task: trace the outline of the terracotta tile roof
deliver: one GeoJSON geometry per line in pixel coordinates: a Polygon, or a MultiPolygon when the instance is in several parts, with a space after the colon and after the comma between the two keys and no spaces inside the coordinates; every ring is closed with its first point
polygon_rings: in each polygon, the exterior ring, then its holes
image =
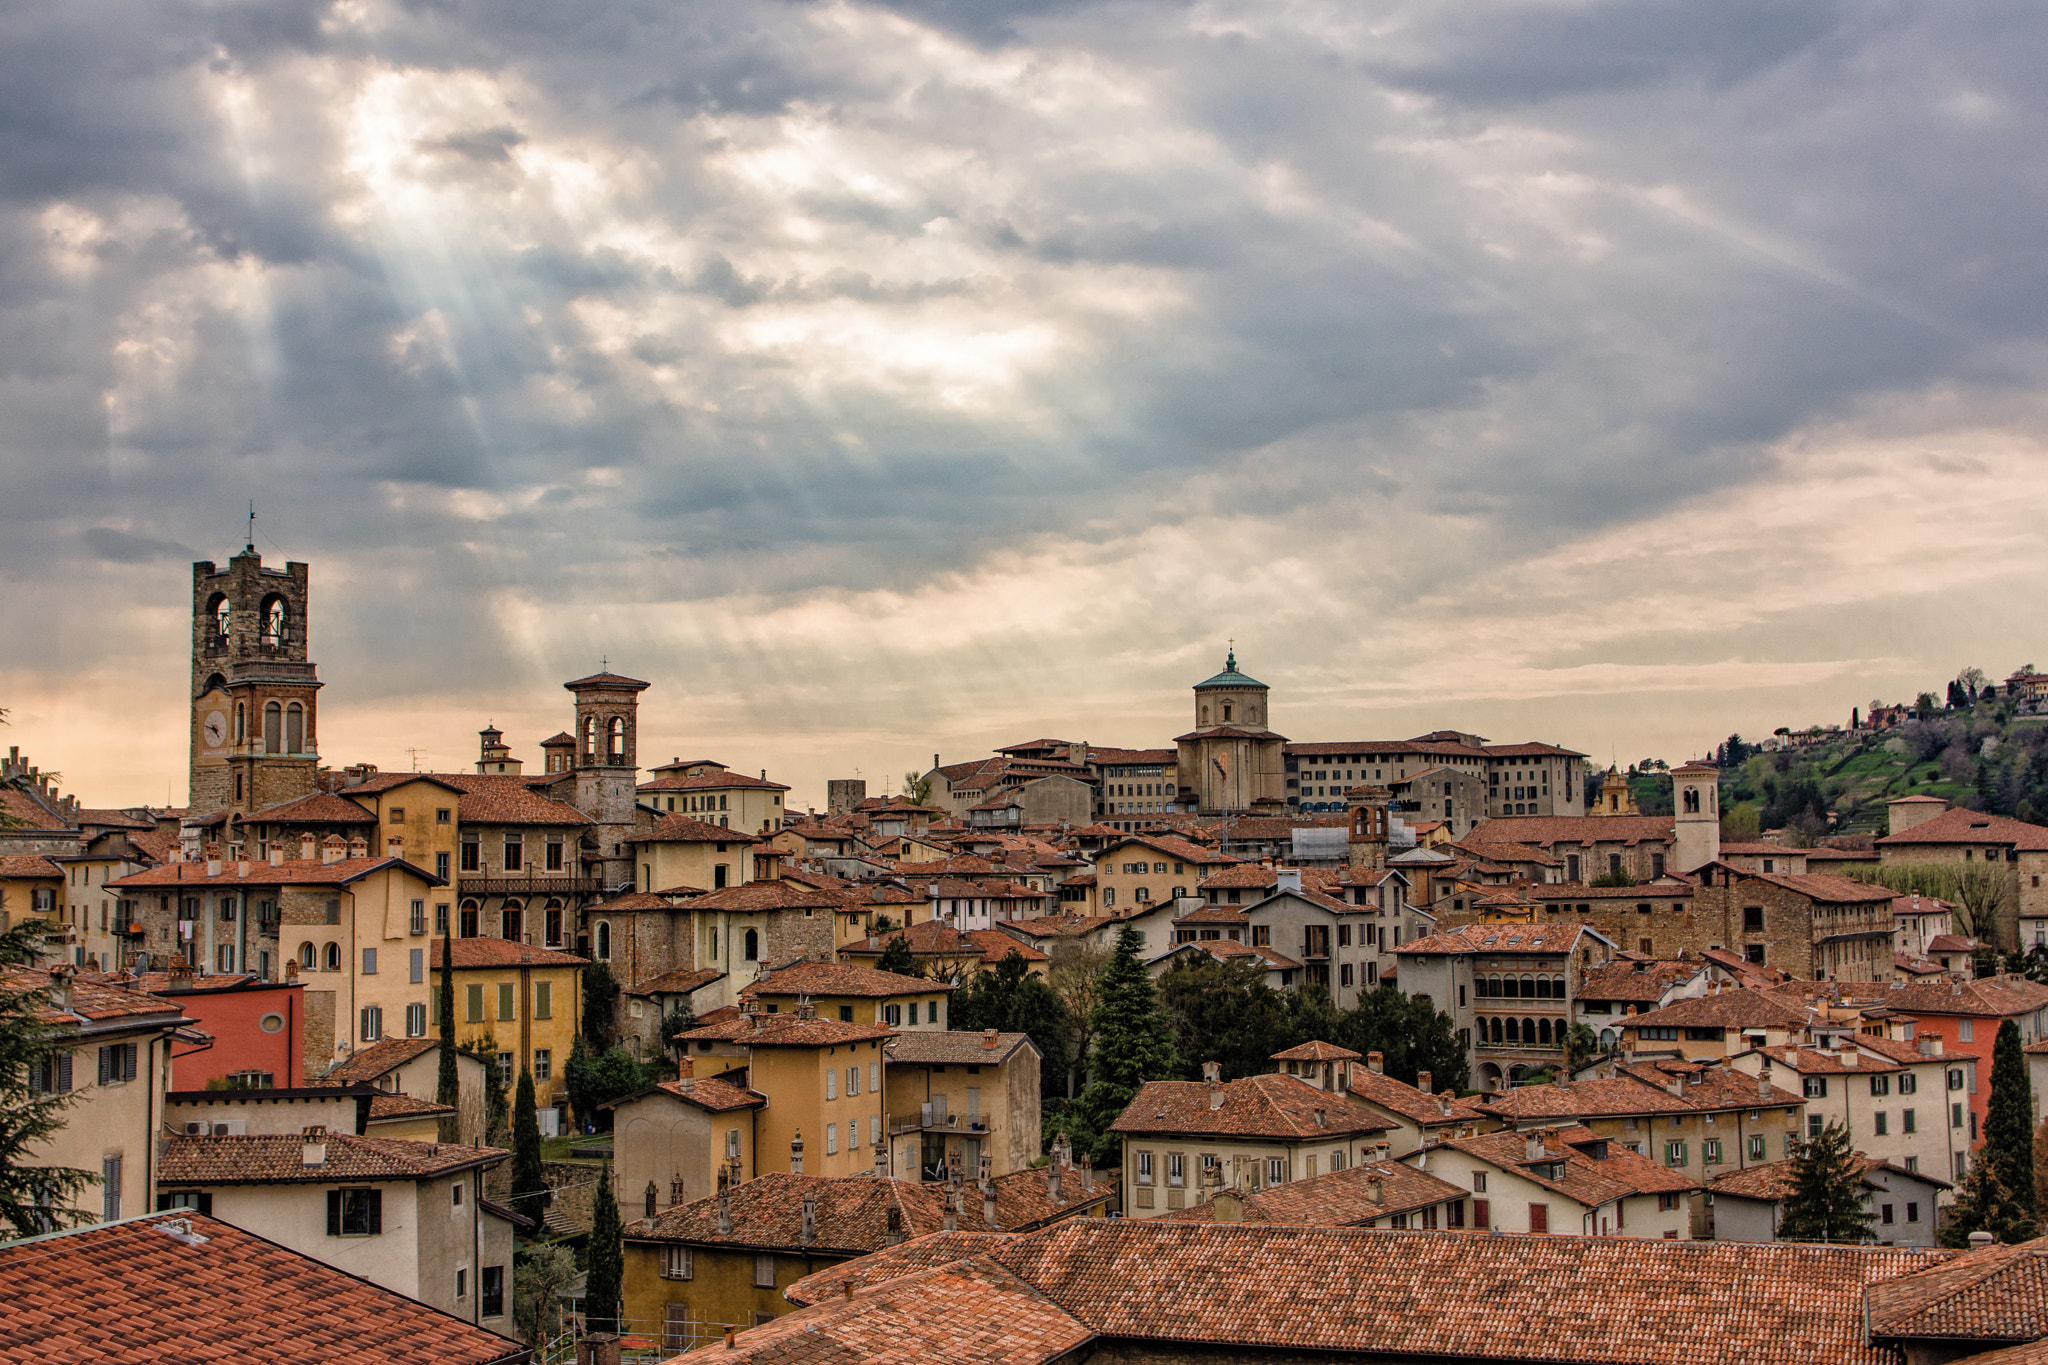
{"type": "Polygon", "coordinates": [[[1521,925],[1512,923],[1457,926],[1401,945],[1392,950],[1399,955],[1423,955],[1485,953],[1519,953],[1564,954],[1572,952],[1579,936],[1590,931],[1584,926],[1576,923],[1521,925]]]}
{"type": "Polygon", "coordinates": [[[655,824],[651,831],[626,841],[631,844],[662,843],[725,843],[747,845],[762,842],[760,837],[741,830],[709,823],[692,815],[677,813],[666,816],[655,824]]]}
{"type": "Polygon", "coordinates": [[[1123,915],[1089,915],[1043,916],[1028,920],[1006,922],[998,932],[1040,940],[1079,937],[1113,928],[1123,920],[1123,915]]]}
{"type": "Polygon", "coordinates": [[[1624,900],[1634,902],[1691,898],[1695,889],[1691,884],[1674,880],[1627,887],[1596,887],[1572,883],[1549,883],[1518,888],[1529,899],[1537,902],[1568,901],[1624,900]]]}
{"type": "MultiPolygon", "coordinates": [[[[90,1025],[105,1025],[131,1019],[139,1026],[168,1026],[182,1021],[181,1008],[133,987],[93,974],[79,973],[72,976],[70,1009],[58,1008],[55,997],[38,1012],[44,1022],[62,1027],[80,1027],[80,1018],[90,1025]]],[[[55,981],[48,970],[16,964],[0,965],[0,989],[11,993],[53,988],[55,981]]]]}
{"type": "Polygon", "coordinates": [[[846,996],[879,999],[954,990],[952,985],[848,963],[800,962],[768,972],[741,991],[741,999],[757,996],[846,996]]]}
{"type": "Polygon", "coordinates": [[[232,1136],[173,1136],[164,1138],[158,1180],[162,1185],[205,1185],[315,1183],[360,1180],[428,1179],[476,1166],[489,1166],[510,1158],[511,1152],[494,1148],[353,1135],[329,1131],[317,1140],[297,1133],[232,1136]],[[325,1143],[325,1164],[307,1167],[302,1160],[308,1142],[325,1143]]]}
{"type": "Polygon", "coordinates": [[[374,824],[378,821],[375,812],[346,797],[324,792],[317,792],[307,796],[266,808],[247,817],[247,823],[280,823],[353,825],[374,824]]]}
{"type": "Polygon", "coordinates": [[[1204,1082],[1154,1081],[1145,1083],[1109,1130],[1134,1135],[1200,1134],[1205,1135],[1317,1140],[1337,1135],[1386,1131],[1388,1123],[1341,1095],[1328,1094],[1289,1075],[1263,1074],[1221,1084],[1222,1106],[1212,1108],[1212,1088],[1204,1082]]]}
{"type": "Polygon", "coordinates": [[[904,938],[913,955],[949,956],[979,954],[984,962],[993,965],[1013,951],[1027,962],[1049,960],[1047,954],[998,930],[960,931],[940,920],[927,920],[905,929],[892,930],[846,945],[840,952],[857,956],[878,956],[886,950],[889,941],[899,936],[904,938]]]}
{"type": "MultiPolygon", "coordinates": [[[[1243,1222],[1251,1223],[1295,1224],[1328,1227],[1364,1225],[1397,1214],[1468,1197],[1470,1191],[1395,1161],[1359,1163],[1344,1170],[1273,1186],[1260,1193],[1243,1195],[1243,1222]]],[[[1165,1221],[1215,1223],[1216,1205],[1206,1201],[1163,1216],[1165,1221]]]]}
{"type": "Polygon", "coordinates": [[[0,1358],[63,1365],[114,1365],[118,1362],[260,1360],[278,1365],[496,1365],[526,1358],[520,1344],[216,1220],[181,1210],[0,1245],[0,1294],[10,1307],[0,1318],[0,1358]],[[190,1230],[176,1238],[167,1229],[190,1230]]]}
{"type": "Polygon", "coordinates": [[[1674,1002],[1663,1008],[1622,1020],[1625,1026],[1654,1026],[1791,1029],[1804,1027],[1812,1018],[1810,1010],[1789,1003],[1779,995],[1761,989],[1734,989],[1674,1002]]]}
{"type": "Polygon", "coordinates": [[[600,1107],[609,1109],[658,1091],[710,1112],[718,1113],[763,1107],[768,1103],[767,1096],[716,1077],[686,1077],[678,1079],[658,1082],[648,1089],[622,1099],[604,1103],[600,1107]]]}
{"type": "Polygon", "coordinates": [[[1227,905],[1206,905],[1175,918],[1173,922],[1177,925],[1188,924],[1213,924],[1242,925],[1250,923],[1246,907],[1227,905]]]}
{"type": "Polygon", "coordinates": [[[793,1013],[756,1014],[744,1015],[736,1013],[732,1018],[701,1026],[679,1037],[691,1041],[726,1041],[757,1047],[816,1047],[896,1037],[895,1031],[885,1027],[814,1018],[804,1019],[793,1013]]]}
{"type": "Polygon", "coordinates": [[[706,790],[729,790],[742,788],[775,791],[789,791],[787,785],[746,774],[728,771],[661,777],[638,785],[637,791],[642,793],[657,792],[673,793],[706,790]]]}
{"type": "Polygon", "coordinates": [[[923,1271],[946,1266],[1014,1240],[1015,1233],[939,1230],[845,1262],[836,1263],[804,1277],[785,1288],[782,1296],[801,1307],[845,1297],[849,1283],[857,1295],[863,1289],[923,1271]]]}
{"type": "MultiPolygon", "coordinates": [[[[1832,1075],[1889,1074],[1906,1069],[1905,1063],[1873,1050],[1859,1047],[1855,1066],[1847,1066],[1839,1054],[1808,1047],[1782,1047],[1772,1046],[1750,1050],[1754,1055],[1764,1058],[1774,1067],[1783,1067],[1799,1075],[1832,1075]]],[[[1914,1053],[1912,1060],[1939,1061],[1932,1057],[1923,1058],[1914,1053]]]]}
{"type": "Polygon", "coordinates": [[[1279,1062],[1292,1060],[1325,1061],[1348,1061],[1360,1059],[1361,1054],[1320,1040],[1313,1040],[1274,1054],[1269,1059],[1279,1062]]]}
{"type": "MultiPolygon", "coordinates": [[[[2048,1006],[2048,987],[2017,976],[2003,976],[1964,981],[1893,983],[1840,983],[1838,987],[1842,1001],[1862,1005],[1880,1005],[1899,1013],[1968,1016],[2001,1018],[2021,1015],[2048,1006]]],[[[1802,984],[1810,988],[1813,983],[1790,983],[1779,992],[1786,995],[1802,984]]]]}
{"type": "Polygon", "coordinates": [[[532,788],[531,780],[524,776],[444,773],[431,776],[463,793],[458,799],[457,817],[463,826],[510,824],[553,826],[583,826],[595,823],[572,805],[553,799],[532,788]]]}
{"type": "MultiPolygon", "coordinates": [[[[1249,861],[1226,867],[1204,878],[1196,887],[1200,891],[1238,889],[1263,889],[1277,886],[1279,879],[1276,868],[1249,861]]],[[[1304,868],[1298,869],[1305,887],[1326,890],[1339,884],[1341,874],[1336,869],[1304,868]]]]}
{"type": "Polygon", "coordinates": [[[2003,845],[2026,851],[2048,850],[2048,828],[2008,818],[1956,807],[1899,833],[1878,838],[1875,842],[1879,849],[1931,844],[1954,845],[2003,845]]]}
{"type": "MultiPolygon", "coordinates": [[[[1708,1181],[1708,1188],[1711,1194],[1776,1202],[1783,1199],[1792,1191],[1795,1164],[1790,1158],[1723,1174],[1708,1181]]],[[[1873,1188],[1885,1188],[1870,1175],[1873,1171],[1884,1170],[1922,1180],[1939,1189],[1951,1188],[1949,1183],[1935,1176],[1912,1171],[1894,1163],[1855,1153],[1866,1184],[1873,1188]]]]}
{"type": "Polygon", "coordinates": [[[1895,893],[1886,888],[1827,873],[1810,873],[1798,874],[1749,872],[1739,874],[1746,880],[1762,881],[1802,895],[1817,902],[1830,904],[1889,903],[1895,898],[1895,893]]]}
{"type": "Polygon", "coordinates": [[[331,1066],[321,1079],[331,1083],[346,1083],[354,1081],[371,1081],[437,1047],[437,1041],[425,1038],[407,1039],[385,1038],[357,1049],[355,1053],[331,1066]]]}
{"type": "Polygon", "coordinates": [[[219,875],[208,876],[208,862],[198,860],[168,863],[113,880],[108,885],[124,888],[221,885],[227,883],[249,886],[308,885],[321,886],[346,885],[388,867],[398,867],[435,885],[444,884],[423,869],[399,859],[371,856],[345,858],[330,864],[315,859],[289,860],[275,867],[266,860],[249,860],[246,877],[239,873],[240,863],[223,859],[219,875]]]}
{"type": "Polygon", "coordinates": [[[693,969],[678,968],[649,979],[625,991],[627,995],[644,996],[659,994],[683,994],[692,992],[722,979],[727,974],[713,969],[693,969]]]}
{"type": "Polygon", "coordinates": [[[843,909],[847,903],[846,895],[829,889],[816,888],[779,880],[750,882],[713,891],[691,900],[688,904],[693,911],[726,911],[734,913],[765,913],[786,909],[843,909]]]}
{"type": "MultiPolygon", "coordinates": [[[[967,880],[952,878],[929,880],[919,874],[904,872],[903,879],[917,884],[926,890],[926,899],[989,899],[1039,901],[1051,899],[1050,894],[1006,880],[967,880]]],[[[917,864],[899,864],[899,867],[917,867],[917,864]]]]}
{"type": "Polygon", "coordinates": [[[1549,848],[1559,844],[1588,846],[1598,843],[1672,842],[1674,835],[1674,816],[1558,816],[1494,817],[1481,822],[1467,836],[1468,842],[1485,843],[1531,844],[1549,848]]]}
{"type": "Polygon", "coordinates": [[[1735,1106],[1699,1102],[1690,1096],[1681,1097],[1655,1081],[1625,1073],[1603,1078],[1521,1086],[1480,1098],[1475,1104],[1487,1113],[1514,1123],[1548,1119],[1577,1119],[1679,1115],[1724,1109],[1780,1105],[1803,1105],[1802,1098],[1773,1089],[1773,1099],[1761,1103],[1755,1078],[1739,1078],[1748,1091],[1735,1106]]]}
{"type": "MultiPolygon", "coordinates": [[[[587,966],[590,960],[570,954],[500,938],[486,937],[453,938],[453,965],[456,970],[516,966],[578,967],[587,966]]],[[[443,958],[443,939],[432,939],[430,967],[440,968],[443,958]]]]}
{"type": "Polygon", "coordinates": [[[45,855],[0,855],[0,879],[25,878],[44,878],[61,879],[64,875],[62,868],[45,855]]]}
{"type": "Polygon", "coordinates": [[[608,671],[598,673],[563,684],[567,690],[592,689],[604,689],[638,691],[651,687],[650,683],[608,671]]]}
{"type": "Polygon", "coordinates": [[[154,829],[154,821],[137,817],[124,810],[116,808],[81,808],[72,812],[77,825],[111,829],[138,830],[154,829]]]}
{"type": "Polygon", "coordinates": [[[1105,846],[1094,858],[1098,865],[1118,848],[1136,845],[1150,848],[1171,858],[1200,866],[1224,867],[1238,863],[1239,859],[1200,846],[1178,836],[1167,834],[1128,834],[1119,836],[1117,841],[1105,846]]]}
{"type": "Polygon", "coordinates": [[[1663,1059],[1617,1066],[1618,1074],[1632,1077],[1652,1087],[1670,1089],[1683,1080],[1684,1099],[1699,1112],[1720,1112],[1759,1107],[1794,1106],[1803,1102],[1800,1096],[1774,1085],[1767,1097],[1759,1090],[1759,1078],[1741,1073],[1723,1064],[1694,1062],[1672,1058],[1663,1059]]]}
{"type": "Polygon", "coordinates": [[[1219,961],[1238,959],[1256,959],[1270,969],[1281,970],[1299,969],[1303,964],[1266,945],[1253,945],[1230,939],[1210,939],[1192,941],[1178,944],[1150,960],[1154,963],[1184,951],[1200,951],[1219,961]]]}
{"type": "Polygon", "coordinates": [[[1696,961],[1622,961],[1608,963],[1581,972],[1576,994],[1576,999],[1644,1003],[1656,1001],[1668,990],[1691,981],[1706,970],[1705,963],[1696,961]]]}
{"type": "Polygon", "coordinates": [[[1425,1128],[1452,1125],[1462,1126],[1489,1121],[1489,1117],[1466,1099],[1429,1094],[1412,1085],[1371,1070],[1367,1065],[1354,1063],[1349,1071],[1349,1089],[1353,1096],[1376,1105],[1425,1128]]]}
{"type": "Polygon", "coordinates": [[[2048,1238],[1975,1249],[1942,1264],[1872,1286],[1868,1293],[1870,1331],[1874,1338],[2027,1340],[2048,1337],[2048,1238]]]}
{"type": "Polygon", "coordinates": [[[371,1097],[370,1122],[374,1122],[457,1112],[454,1106],[442,1105],[430,1100],[397,1093],[379,1092],[371,1097]]]}
{"type": "Polygon", "coordinates": [[[972,1065],[998,1065],[1008,1061],[1024,1047],[1033,1046],[1027,1034],[996,1032],[991,1047],[988,1033],[981,1031],[910,1031],[900,1035],[884,1047],[888,1061],[905,1064],[972,1065]]]}
{"type": "Polygon", "coordinates": [[[1492,1164],[1589,1208],[1630,1195],[1652,1193],[1675,1193],[1698,1189],[1698,1181],[1631,1151],[1619,1141],[1609,1141],[1582,1127],[1534,1132],[1505,1131],[1474,1136],[1439,1138],[1436,1145],[1448,1147],[1492,1164]],[[1531,1137],[1543,1140],[1542,1154],[1532,1159],[1528,1154],[1531,1137]]]}
{"type": "Polygon", "coordinates": [[[1284,747],[1287,753],[1302,757],[1326,757],[1356,754],[1377,754],[1390,755],[1413,754],[1478,757],[1485,756],[1489,751],[1457,741],[1417,738],[1402,740],[1369,740],[1290,743],[1284,747]]]}

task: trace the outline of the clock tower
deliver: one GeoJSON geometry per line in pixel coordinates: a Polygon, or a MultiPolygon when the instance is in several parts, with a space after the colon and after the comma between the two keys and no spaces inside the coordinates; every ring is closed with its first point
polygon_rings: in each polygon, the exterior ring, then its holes
{"type": "Polygon", "coordinates": [[[194,563],[189,802],[195,817],[227,810],[243,816],[315,792],[318,761],[316,716],[319,681],[307,654],[308,565],[294,562],[282,569],[266,568],[251,545],[220,570],[210,561],[194,563]]]}

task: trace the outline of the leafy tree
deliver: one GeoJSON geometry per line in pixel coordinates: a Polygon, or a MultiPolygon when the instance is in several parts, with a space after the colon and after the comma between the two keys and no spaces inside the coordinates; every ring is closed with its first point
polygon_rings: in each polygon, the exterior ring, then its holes
{"type": "MultiPolygon", "coordinates": [[[[52,999],[48,980],[39,976],[24,984],[0,975],[0,1225],[20,1237],[48,1231],[54,1223],[80,1220],[60,1205],[94,1179],[89,1171],[31,1163],[30,1154],[64,1128],[64,1111],[77,1093],[38,1086],[37,1079],[48,1076],[68,1053],[63,1046],[63,1031],[44,1022],[42,1015],[52,999]]],[[[0,965],[35,965],[37,950],[48,930],[45,920],[28,917],[0,934],[0,965]]]]}
{"type": "Polygon", "coordinates": [[[513,1156],[510,1175],[510,1198],[514,1210],[539,1222],[546,1204],[549,1188],[544,1173],[535,1089],[530,1071],[522,1067],[514,1107],[513,1132],[513,1156]]]}
{"type": "Polygon", "coordinates": [[[1143,940],[1127,923],[1119,927],[1117,940],[1099,984],[1099,997],[1093,1017],[1089,1080],[1074,1108],[1080,1133],[1075,1137],[1078,1151],[1081,1137],[1088,1138],[1097,1165],[1113,1160],[1118,1149],[1117,1140],[1107,1131],[1146,1080],[1174,1078],[1180,1069],[1169,1023],[1160,1007],[1152,979],[1138,954],[1143,940]]]}
{"type": "Polygon", "coordinates": [[[574,1256],[566,1247],[550,1244],[524,1246],[516,1253],[514,1281],[515,1323],[522,1338],[528,1345],[536,1348],[562,1333],[561,1293],[576,1279],[577,1268],[574,1256]]]}
{"type": "Polygon", "coordinates": [[[1630,887],[1637,884],[1636,879],[1624,866],[1602,874],[1587,884],[1592,887],[1630,887]]]}
{"type": "Polygon", "coordinates": [[[1593,1057],[1599,1050],[1598,1037],[1589,1025],[1574,1022],[1567,1033],[1566,1044],[1567,1066],[1575,1066],[1593,1057]]]}
{"type": "Polygon", "coordinates": [[[437,1135],[441,1142],[453,1144],[460,1141],[460,1089],[454,1016],[454,994],[452,956],[452,938],[444,931],[441,972],[439,976],[437,1006],[438,1011],[439,1057],[435,1103],[448,1107],[438,1118],[437,1135]]]}
{"type": "Polygon", "coordinates": [[[876,964],[878,970],[911,977],[921,976],[921,970],[912,952],[907,938],[901,933],[893,935],[885,944],[883,951],[876,964]]]}
{"type": "Polygon", "coordinates": [[[1780,1241],[1862,1243],[1873,1241],[1872,1216],[1864,1204],[1862,1158],[1852,1150],[1847,1129],[1840,1122],[1829,1121],[1818,1136],[1798,1143],[1791,1162],[1791,1190],[1785,1200],[1777,1236],[1780,1241]]]}
{"type": "Polygon", "coordinates": [[[2037,1221],[2033,1194],[2032,1161],[2032,1103],[2017,1021],[2008,1018],[2001,1024],[1994,1042],[1990,1091],[1982,1142],[1976,1160],[1996,1167],[1996,1176],[2031,1223],[2037,1221]]]}
{"type": "Polygon", "coordinates": [[[1334,1041],[1345,1035],[1345,1014],[1335,1006],[1326,987],[1312,983],[1306,983],[1282,994],[1286,1024],[1283,1036],[1274,1051],[1280,1051],[1313,1041],[1334,1041]]]}
{"type": "Polygon", "coordinates": [[[1981,758],[1976,764],[1974,780],[1974,808],[1981,811],[1996,813],[2000,810],[2001,804],[1991,764],[1981,758]]]}
{"type": "Polygon", "coordinates": [[[1431,1072],[1433,1090],[1466,1088],[1468,1071],[1466,1050],[1458,1041],[1451,1016],[1436,1009],[1429,997],[1409,995],[1392,986],[1383,984],[1361,995],[1358,1005],[1345,1016],[1341,1038],[1330,1040],[1361,1054],[1382,1052],[1386,1074],[1413,1085],[1421,1070],[1431,1072]]]}
{"type": "Polygon", "coordinates": [[[573,1046],[564,1077],[572,1106],[578,1118],[603,1131],[610,1131],[613,1114],[601,1106],[646,1088],[649,1082],[647,1072],[626,1048],[617,1046],[594,1056],[580,1037],[573,1046]]]}
{"type": "Polygon", "coordinates": [[[913,770],[904,774],[902,794],[916,805],[923,806],[929,801],[934,781],[930,775],[921,775],[913,770]]]}
{"type": "Polygon", "coordinates": [[[992,969],[980,970],[964,988],[956,992],[949,1006],[950,1027],[961,1032],[989,1029],[1028,1035],[1041,1052],[1041,1094],[1045,1099],[1063,1094],[1072,1059],[1074,1029],[1064,1003],[1042,976],[1033,975],[1019,952],[1012,950],[992,969]]]}
{"type": "Polygon", "coordinates": [[[593,1119],[594,1105],[591,1097],[590,1078],[595,1059],[584,1036],[578,1033],[573,1040],[571,1051],[564,1064],[563,1079],[571,1110],[578,1124],[588,1126],[593,1119]]]}
{"type": "MultiPolygon", "coordinates": [[[[1967,1247],[1970,1232],[1989,1231],[1999,1242],[2014,1243],[2032,1239],[2038,1232],[2037,1222],[1999,1178],[1995,1162],[1979,1160],[1972,1164],[1958,1190],[1948,1224],[1937,1236],[1941,1244],[1953,1248],[1967,1247]]],[[[2032,1188],[2031,1171],[2028,1189],[2032,1188]]]]}
{"type": "Polygon", "coordinates": [[[1205,954],[1181,956],[1157,983],[1162,1004],[1173,1024],[1175,1041],[1187,1079],[1199,1078],[1201,1062],[1219,1061],[1225,1080],[1267,1072],[1272,1054],[1285,1048],[1289,1020],[1281,995],[1265,983],[1265,964],[1244,959],[1218,960],[1205,954]]]}
{"type": "Polygon", "coordinates": [[[1092,1045],[1094,1022],[1103,977],[1110,958],[1110,951],[1099,944],[1071,941],[1058,943],[1050,949],[1047,981],[1065,1005],[1074,1030],[1073,1053],[1074,1062],[1066,1078],[1065,1093],[1071,1097],[1084,1084],[1092,1045]]]}
{"type": "Polygon", "coordinates": [[[587,1329],[594,1333],[619,1331],[623,1296],[623,1227],[613,1185],[611,1163],[604,1162],[593,1198],[593,1220],[588,1242],[586,1287],[584,1299],[587,1329]]]}
{"type": "Polygon", "coordinates": [[[583,1003],[581,1022],[582,1034],[590,1040],[589,1047],[600,1053],[609,1049],[617,1042],[616,1011],[619,988],[607,963],[594,961],[584,967],[582,973],[583,1003]]]}
{"type": "Polygon", "coordinates": [[[664,1050],[680,1058],[687,1049],[687,1043],[680,1041],[681,1035],[692,1030],[696,1023],[693,1009],[686,996],[680,1004],[673,1008],[663,1017],[660,1027],[660,1037],[664,1050]]]}
{"type": "Polygon", "coordinates": [[[503,1145],[509,1134],[510,1105],[494,1035],[487,1034],[465,1041],[459,1050],[481,1062],[485,1079],[483,1097],[482,1130],[478,1140],[485,1145],[503,1145]]]}

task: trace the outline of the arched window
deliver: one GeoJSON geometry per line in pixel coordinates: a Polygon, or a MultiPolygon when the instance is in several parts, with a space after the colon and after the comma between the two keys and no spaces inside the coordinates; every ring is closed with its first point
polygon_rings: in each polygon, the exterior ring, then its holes
{"type": "Polygon", "coordinates": [[[1513,1018],[1508,1018],[1505,1022],[1505,1042],[1512,1044],[1520,1042],[1518,1022],[1513,1018]]]}
{"type": "Polygon", "coordinates": [[[1545,976],[1535,978],[1535,997],[1541,999],[1551,998],[1551,979],[1545,976]]]}
{"type": "Polygon", "coordinates": [[[265,704],[263,739],[265,753],[274,754],[282,752],[283,735],[282,722],[282,708],[279,702],[273,701],[265,704]]]}
{"type": "Polygon", "coordinates": [[[307,941],[301,945],[299,953],[299,961],[302,968],[309,971],[314,969],[317,964],[317,951],[313,942],[307,941]]]}
{"type": "Polygon", "coordinates": [[[1522,1041],[1525,1046],[1533,1044],[1537,1041],[1537,1035],[1536,1020],[1526,1018],[1521,1021],[1522,1025],[1522,1041]]]}
{"type": "Polygon", "coordinates": [[[462,900],[459,909],[459,937],[472,938],[479,936],[480,902],[474,898],[462,900]]]}
{"type": "Polygon", "coordinates": [[[596,926],[595,949],[595,957],[602,961],[608,961],[611,954],[611,932],[609,923],[601,920],[596,926]]]}
{"type": "Polygon", "coordinates": [[[1492,1043],[1499,1044],[1503,1042],[1503,1020],[1497,1017],[1491,1021],[1490,1039],[1492,1043]]]}
{"type": "Polygon", "coordinates": [[[284,734],[285,752],[294,754],[304,752],[304,709],[300,703],[294,702],[286,706],[284,734]]]}
{"type": "Polygon", "coordinates": [[[261,613],[264,646],[281,648],[286,638],[286,610],[283,598],[273,595],[263,603],[261,613]]]}
{"type": "Polygon", "coordinates": [[[1684,810],[1688,813],[1697,813],[1700,809],[1699,794],[1697,788],[1687,787],[1683,793],[1683,800],[1684,810]]]}
{"type": "Polygon", "coordinates": [[[209,604],[209,612],[212,618],[216,643],[225,644],[229,636],[231,605],[228,598],[224,595],[216,594],[209,604]]]}
{"type": "Polygon", "coordinates": [[[749,927],[745,932],[743,941],[744,949],[744,960],[751,961],[758,961],[759,943],[758,931],[749,927]]]}
{"type": "Polygon", "coordinates": [[[1551,1021],[1547,1018],[1538,1020],[1538,1040],[1541,1046],[1549,1046],[1551,1042],[1551,1021]]]}
{"type": "Polygon", "coordinates": [[[325,959],[325,970],[332,971],[340,971],[342,966],[340,945],[336,942],[330,942],[325,945],[324,955],[325,959]]]}
{"type": "Polygon", "coordinates": [[[501,909],[501,937],[507,940],[517,941],[522,938],[523,918],[523,903],[516,901],[510,901],[501,909]]]}
{"type": "Polygon", "coordinates": [[[608,751],[611,761],[615,764],[623,764],[625,757],[625,723],[623,718],[615,717],[609,723],[609,740],[608,751]]]}
{"type": "Polygon", "coordinates": [[[1554,999],[1567,999],[1566,982],[1564,976],[1557,976],[1552,978],[1552,995],[1554,999]]]}
{"type": "Polygon", "coordinates": [[[597,734],[597,719],[593,716],[585,718],[584,737],[584,752],[587,760],[594,761],[596,756],[597,734]]]}

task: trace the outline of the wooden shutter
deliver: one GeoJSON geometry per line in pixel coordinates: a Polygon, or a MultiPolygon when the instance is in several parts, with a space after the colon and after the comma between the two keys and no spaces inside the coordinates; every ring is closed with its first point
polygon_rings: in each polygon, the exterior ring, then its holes
{"type": "Polygon", "coordinates": [[[374,1190],[366,1191],[367,1211],[367,1231],[371,1234],[381,1234],[381,1204],[382,1190],[374,1190]]]}
{"type": "Polygon", "coordinates": [[[129,1081],[136,1079],[137,1074],[139,1045],[135,1043],[121,1045],[122,1057],[122,1079],[129,1081]]]}
{"type": "Polygon", "coordinates": [[[110,1045],[102,1045],[97,1050],[97,1060],[98,1064],[97,1077],[98,1083],[103,1084],[107,1083],[113,1073],[112,1049],[110,1045]]]}
{"type": "Polygon", "coordinates": [[[338,1237],[341,1233],[341,1216],[342,1194],[341,1190],[328,1190],[327,1195],[327,1235],[338,1237]]]}
{"type": "Polygon", "coordinates": [[[70,1092],[73,1088],[73,1056],[68,1050],[59,1054],[56,1059],[56,1091],[61,1092],[70,1092]]]}
{"type": "Polygon", "coordinates": [[[1532,1234],[1548,1233],[1548,1210],[1546,1204],[1530,1204],[1529,1209],[1529,1229],[1532,1234]]]}

